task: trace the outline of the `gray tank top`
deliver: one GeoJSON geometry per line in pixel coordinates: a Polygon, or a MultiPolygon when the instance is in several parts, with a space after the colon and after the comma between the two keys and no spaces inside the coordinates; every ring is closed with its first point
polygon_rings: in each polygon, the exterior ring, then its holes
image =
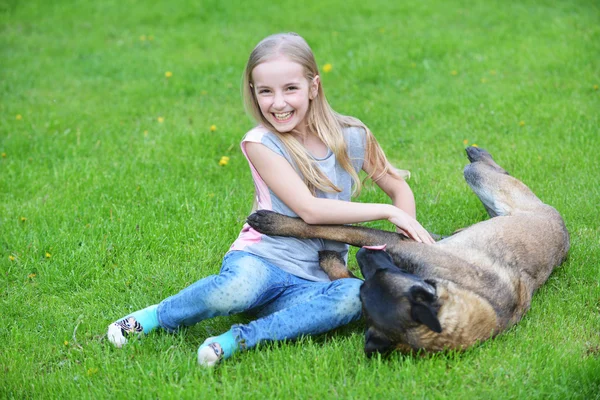
{"type": "MultiPolygon", "coordinates": [[[[245,224],[240,234],[231,247],[230,251],[242,250],[259,256],[276,265],[283,270],[301,278],[313,281],[329,281],[328,275],[319,267],[318,252],[322,250],[332,250],[340,253],[347,260],[348,245],[342,243],[319,239],[299,239],[291,237],[272,237],[261,234],[245,224]]],[[[266,185],[248,158],[245,147],[245,143],[252,142],[261,143],[277,154],[282,156],[294,167],[293,161],[278,137],[262,126],[258,126],[246,134],[241,144],[242,151],[249,162],[255,186],[257,209],[268,209],[292,217],[299,217],[280,200],[266,185]]],[[[350,175],[339,165],[334,154],[329,149],[327,155],[323,158],[315,158],[322,172],[342,191],[338,193],[328,193],[317,190],[316,197],[351,201],[352,180],[350,175]]],[[[361,170],[364,161],[366,144],[366,134],[363,128],[356,127],[348,127],[343,130],[344,137],[347,145],[349,158],[353,167],[357,173],[361,170]]]]}

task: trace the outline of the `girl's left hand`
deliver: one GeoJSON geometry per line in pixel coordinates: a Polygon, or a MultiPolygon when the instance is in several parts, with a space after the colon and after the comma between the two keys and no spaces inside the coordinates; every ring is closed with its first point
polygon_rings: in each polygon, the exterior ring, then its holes
{"type": "Polygon", "coordinates": [[[434,244],[435,242],[427,230],[425,230],[417,220],[405,212],[400,209],[396,209],[399,211],[395,213],[395,215],[391,216],[388,220],[397,226],[398,230],[399,230],[407,236],[418,242],[421,242],[427,244],[434,244]]]}

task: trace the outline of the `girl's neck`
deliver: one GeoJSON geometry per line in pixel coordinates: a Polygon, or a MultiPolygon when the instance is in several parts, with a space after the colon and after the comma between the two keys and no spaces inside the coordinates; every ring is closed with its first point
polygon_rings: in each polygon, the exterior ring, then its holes
{"type": "Polygon", "coordinates": [[[327,156],[328,152],[328,148],[327,147],[316,134],[310,133],[305,131],[303,132],[294,133],[294,135],[297,139],[313,157],[319,158],[323,158],[327,156]]]}

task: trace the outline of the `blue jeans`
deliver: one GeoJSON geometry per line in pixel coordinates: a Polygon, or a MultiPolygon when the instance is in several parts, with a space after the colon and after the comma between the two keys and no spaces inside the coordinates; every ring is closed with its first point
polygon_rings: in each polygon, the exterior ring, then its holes
{"type": "Polygon", "coordinates": [[[331,282],[314,282],[299,278],[284,271],[259,257],[243,251],[234,251],[228,253],[225,257],[219,274],[209,276],[198,281],[160,303],[157,310],[159,322],[162,328],[172,332],[183,326],[190,326],[209,318],[247,312],[255,315],[259,318],[247,324],[235,324],[231,329],[242,348],[251,348],[264,341],[294,339],[302,335],[313,335],[325,332],[359,319],[361,314],[361,304],[358,291],[363,281],[353,278],[341,279],[331,282]]]}

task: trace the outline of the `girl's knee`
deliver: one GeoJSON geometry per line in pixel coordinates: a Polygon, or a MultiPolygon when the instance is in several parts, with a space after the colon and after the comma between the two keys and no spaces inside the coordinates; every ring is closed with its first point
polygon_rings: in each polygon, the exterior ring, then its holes
{"type": "Polygon", "coordinates": [[[361,315],[362,305],[360,299],[360,288],[362,285],[363,281],[353,278],[344,278],[333,282],[335,285],[335,295],[338,299],[337,305],[337,309],[339,313],[353,316],[353,320],[357,318],[361,315]]]}

